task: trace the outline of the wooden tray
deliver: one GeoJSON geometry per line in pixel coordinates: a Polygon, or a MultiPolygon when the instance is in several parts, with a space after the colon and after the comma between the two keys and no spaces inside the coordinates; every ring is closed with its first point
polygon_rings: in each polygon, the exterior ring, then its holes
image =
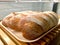
{"type": "Polygon", "coordinates": [[[40,38],[39,36],[38,38],[33,40],[29,40],[23,37],[21,32],[18,32],[9,28],[4,26],[3,24],[2,26],[2,22],[0,22],[0,26],[2,30],[6,32],[10,37],[16,39],[16,40],[22,42],[20,41],[25,42],[34,42],[40,39],[46,35],[50,32],[60,24],[60,18],[59,21],[57,25],[51,29],[49,30],[45,33],[41,35],[40,34],[40,38]]]}

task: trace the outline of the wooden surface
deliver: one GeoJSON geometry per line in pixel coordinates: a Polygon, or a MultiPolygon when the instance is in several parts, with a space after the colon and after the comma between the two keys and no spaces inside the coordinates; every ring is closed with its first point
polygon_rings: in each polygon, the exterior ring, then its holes
{"type": "Polygon", "coordinates": [[[0,40],[0,45],[4,45],[1,39],[0,40]]]}
{"type": "Polygon", "coordinates": [[[3,40],[5,45],[12,45],[10,44],[15,45],[17,45],[4,33],[0,28],[0,36],[2,40],[3,40]]]}
{"type": "Polygon", "coordinates": [[[52,41],[51,42],[49,45],[60,45],[60,35],[59,35],[52,41]]]}
{"type": "MultiPolygon", "coordinates": [[[[1,29],[0,30],[0,45],[17,45],[5,32],[1,29]]],[[[60,45],[60,34],[56,39],[52,41],[50,45],[60,45]]],[[[27,45],[27,44],[20,42],[19,45],[27,45]]],[[[60,19],[60,16],[59,17],[60,19]]]]}

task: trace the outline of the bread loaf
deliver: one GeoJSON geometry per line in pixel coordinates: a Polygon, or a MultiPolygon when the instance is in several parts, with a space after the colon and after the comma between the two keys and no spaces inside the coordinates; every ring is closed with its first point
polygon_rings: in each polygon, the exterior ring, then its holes
{"type": "Polygon", "coordinates": [[[43,12],[46,14],[50,16],[56,26],[57,22],[58,24],[58,19],[57,21],[58,17],[57,14],[53,12],[45,11],[47,12],[43,12]]]}
{"type": "Polygon", "coordinates": [[[19,31],[22,32],[23,36],[27,39],[31,39],[29,40],[35,39],[45,32],[48,31],[48,30],[56,25],[57,25],[58,21],[58,19],[57,15],[53,12],[47,12],[49,11],[45,12],[40,12],[28,11],[24,11],[22,12],[14,12],[5,17],[2,21],[2,24],[7,27],[14,29],[15,31],[19,31]]]}

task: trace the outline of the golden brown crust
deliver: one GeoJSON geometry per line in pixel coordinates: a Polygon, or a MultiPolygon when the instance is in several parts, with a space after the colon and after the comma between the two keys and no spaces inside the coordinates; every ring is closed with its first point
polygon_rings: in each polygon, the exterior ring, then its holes
{"type": "MultiPolygon", "coordinates": [[[[57,24],[57,22],[56,23],[54,23],[54,20],[49,16],[49,14],[43,13],[41,12],[26,11],[26,12],[14,12],[10,14],[2,20],[2,23],[4,26],[14,29],[15,31],[19,31],[23,33],[23,36],[26,38],[31,40],[31,39],[35,39],[40,36],[41,34],[43,34],[44,32],[48,31],[49,29],[56,25],[55,24],[57,24]],[[48,20],[46,20],[47,18],[44,19],[41,15],[41,14],[46,16],[46,17],[48,17],[48,20]],[[53,25],[50,25],[50,23],[53,25]],[[49,24],[48,22],[50,22],[49,24]],[[47,21],[50,20],[50,21],[47,21]],[[51,21],[51,22],[50,22],[51,21]]],[[[55,17],[54,18],[55,18],[55,17]]],[[[57,20],[57,19],[56,19],[57,20]]]]}
{"type": "Polygon", "coordinates": [[[43,31],[46,32],[50,27],[47,21],[48,20],[46,20],[38,15],[37,17],[37,15],[33,17],[35,17],[35,18],[43,22],[45,25],[44,25],[46,30],[43,31]]]}
{"type": "Polygon", "coordinates": [[[22,30],[23,34],[23,36],[27,38],[28,39],[34,39],[40,36],[43,32],[43,30],[41,26],[36,24],[37,23],[31,22],[30,23],[26,23],[23,28],[22,30]]]}

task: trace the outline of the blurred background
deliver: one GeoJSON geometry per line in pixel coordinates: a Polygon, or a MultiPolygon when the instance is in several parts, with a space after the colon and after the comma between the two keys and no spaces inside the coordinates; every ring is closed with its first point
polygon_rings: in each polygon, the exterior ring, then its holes
{"type": "Polygon", "coordinates": [[[5,1],[7,2],[3,2],[3,0],[2,1],[1,3],[0,1],[0,20],[1,20],[7,15],[12,12],[17,12],[30,10],[37,11],[53,11],[59,14],[60,14],[60,3],[54,2],[19,2],[12,0],[11,0],[8,2],[7,3],[8,0],[5,1]],[[11,2],[10,3],[10,1],[11,1],[11,2]]]}
{"type": "Polygon", "coordinates": [[[8,1],[12,2],[13,1],[45,1],[43,2],[48,1],[60,1],[60,0],[0,0],[2,2],[3,1],[7,2],[8,1]]]}
{"type": "MultiPolygon", "coordinates": [[[[11,12],[20,12],[20,11],[27,11],[27,10],[32,10],[32,11],[42,11],[43,12],[43,11],[53,11],[56,12],[58,15],[60,15],[60,3],[59,0],[0,0],[0,20],[2,20],[4,17],[11,13],[11,12]],[[55,1],[54,3],[53,1],[55,1]],[[41,2],[42,1],[42,2],[41,2]]],[[[53,44],[52,45],[60,45],[60,36],[56,39],[55,43],[53,44]]],[[[52,43],[53,43],[53,42],[52,43]]],[[[51,45],[51,44],[50,45],[51,45]]]]}

